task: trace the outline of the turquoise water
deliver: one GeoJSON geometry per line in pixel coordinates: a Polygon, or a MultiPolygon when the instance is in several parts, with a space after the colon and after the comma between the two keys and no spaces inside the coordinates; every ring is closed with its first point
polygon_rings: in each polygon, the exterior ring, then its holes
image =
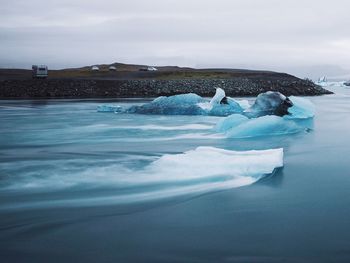
{"type": "MultiPolygon", "coordinates": [[[[317,110],[312,130],[295,134],[238,139],[231,139],[215,132],[214,126],[222,118],[206,116],[171,116],[101,113],[96,112],[97,105],[114,104],[125,106],[144,103],[145,100],[96,101],[92,100],[0,101],[0,132],[0,262],[221,262],[348,262],[350,258],[350,186],[349,165],[350,91],[344,87],[334,86],[335,95],[310,98],[317,110]],[[267,164],[266,152],[260,152],[249,162],[239,159],[233,166],[226,151],[217,156],[213,147],[233,151],[284,149],[284,168],[275,168],[272,173],[261,174],[261,163],[267,164]],[[232,171],[243,176],[231,176],[232,171]],[[205,146],[204,151],[195,149],[205,146]],[[207,155],[216,157],[208,160],[207,155]]],[[[238,152],[235,158],[243,158],[238,152]]]]}

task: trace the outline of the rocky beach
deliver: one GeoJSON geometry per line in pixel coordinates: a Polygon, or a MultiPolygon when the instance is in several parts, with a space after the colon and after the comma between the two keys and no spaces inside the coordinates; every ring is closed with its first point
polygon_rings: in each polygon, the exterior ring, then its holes
{"type": "Polygon", "coordinates": [[[167,96],[192,92],[202,96],[213,96],[217,87],[225,90],[227,95],[232,97],[245,96],[254,96],[267,91],[278,91],[288,96],[293,95],[313,96],[333,93],[308,80],[304,80],[285,73],[281,73],[266,71],[261,71],[226,69],[196,69],[172,67],[159,67],[158,71],[150,72],[139,71],[142,66],[119,64],[115,64],[118,71],[108,71],[107,65],[101,65],[99,72],[92,72],[89,66],[77,69],[51,70],[47,79],[32,79],[30,70],[0,69],[0,99],[30,99],[53,98],[111,98],[167,96]]]}

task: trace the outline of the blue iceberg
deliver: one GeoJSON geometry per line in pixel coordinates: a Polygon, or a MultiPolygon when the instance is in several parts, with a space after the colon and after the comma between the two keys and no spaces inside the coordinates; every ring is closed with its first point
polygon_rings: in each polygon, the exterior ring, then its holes
{"type": "Polygon", "coordinates": [[[190,93],[188,94],[183,94],[166,97],[165,96],[159,97],[149,103],[143,105],[137,106],[133,106],[126,110],[127,113],[150,114],[179,115],[205,115],[205,110],[198,106],[199,103],[204,103],[206,100],[196,94],[190,93]]]}
{"type": "Polygon", "coordinates": [[[209,115],[216,116],[228,116],[234,113],[242,113],[244,109],[241,106],[238,102],[231,98],[227,97],[226,96],[224,90],[220,88],[218,88],[215,95],[211,100],[209,105],[207,114],[209,115]]]}
{"type": "Polygon", "coordinates": [[[305,126],[278,116],[270,115],[250,119],[245,116],[236,114],[230,116],[219,122],[216,126],[216,130],[219,132],[225,133],[228,138],[245,138],[265,136],[272,136],[281,135],[292,134],[307,130],[305,126]]]}
{"type": "Polygon", "coordinates": [[[291,134],[310,130],[313,126],[312,118],[314,117],[315,113],[314,105],[308,100],[304,98],[296,97],[292,96],[288,98],[277,92],[268,92],[259,95],[253,105],[242,114],[233,114],[219,121],[216,126],[216,132],[225,133],[228,138],[245,138],[263,136],[270,136],[291,134]]]}
{"type": "Polygon", "coordinates": [[[217,124],[215,128],[216,131],[222,133],[224,133],[229,130],[249,120],[249,118],[243,115],[239,114],[234,114],[220,120],[217,124]]]}
{"type": "Polygon", "coordinates": [[[281,93],[277,92],[267,91],[269,92],[259,94],[254,103],[251,107],[245,110],[244,114],[250,118],[254,118],[263,116],[268,115],[284,116],[289,114],[288,109],[293,106],[292,101],[281,93]]]}
{"type": "Polygon", "coordinates": [[[288,108],[288,112],[289,114],[284,116],[284,118],[289,119],[304,119],[313,118],[315,115],[315,108],[311,101],[307,99],[299,97],[291,96],[288,98],[292,101],[293,105],[292,107],[288,108]]]}
{"type": "MultiPolygon", "coordinates": [[[[125,108],[125,107],[110,105],[102,105],[97,108],[97,111],[102,112],[132,113],[141,114],[174,115],[198,115],[221,116],[225,117],[234,114],[240,114],[246,116],[246,119],[272,115],[283,117],[287,120],[290,119],[303,119],[312,118],[315,113],[314,107],[311,102],[306,99],[292,96],[289,98],[278,92],[274,92],[270,91],[259,95],[251,107],[247,100],[237,101],[234,98],[226,97],[225,91],[218,87],[215,95],[210,101],[196,94],[192,93],[176,95],[167,97],[163,96],[157,98],[151,102],[141,105],[137,105],[125,108]]],[[[239,117],[242,121],[245,118],[239,117]]],[[[237,119],[238,117],[233,117],[230,120],[234,118],[237,119]]]]}
{"type": "Polygon", "coordinates": [[[169,115],[199,115],[222,116],[228,116],[235,113],[242,113],[244,109],[243,109],[238,102],[231,98],[226,97],[224,90],[218,88],[214,97],[210,101],[196,94],[192,93],[176,95],[167,97],[163,96],[157,98],[151,102],[141,105],[137,105],[127,108],[123,108],[119,106],[107,105],[99,106],[97,110],[100,112],[114,112],[127,113],[146,114],[169,115]]]}

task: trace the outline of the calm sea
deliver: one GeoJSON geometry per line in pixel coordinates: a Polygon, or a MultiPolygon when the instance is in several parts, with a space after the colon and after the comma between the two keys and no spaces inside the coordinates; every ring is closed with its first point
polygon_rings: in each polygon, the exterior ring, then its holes
{"type": "Polygon", "coordinates": [[[97,105],[110,104],[127,106],[145,102],[145,100],[96,100],[0,101],[0,262],[266,262],[350,262],[350,90],[344,87],[332,86],[336,94],[309,98],[315,105],[317,111],[312,130],[296,134],[245,139],[230,139],[218,134],[212,129],[221,117],[195,116],[152,116],[128,114],[97,113],[97,105]],[[241,184],[238,178],[227,178],[226,159],[218,158],[204,161],[196,155],[190,159],[183,158],[183,153],[201,146],[206,146],[209,152],[214,148],[238,151],[284,148],[284,167],[276,170],[273,174],[259,177],[255,173],[254,163],[237,163],[237,169],[247,171],[251,180],[241,184]],[[225,171],[218,175],[214,172],[218,169],[225,171]],[[231,182],[230,187],[223,187],[227,181],[231,182]]]}

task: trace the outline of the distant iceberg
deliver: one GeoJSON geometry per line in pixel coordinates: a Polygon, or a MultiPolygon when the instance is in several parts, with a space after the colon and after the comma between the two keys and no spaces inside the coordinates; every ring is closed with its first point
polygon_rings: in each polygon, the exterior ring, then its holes
{"type": "Polygon", "coordinates": [[[328,81],[326,76],[323,76],[317,79],[319,80],[315,81],[317,82],[315,83],[321,86],[326,86],[328,85],[328,81]]]}

